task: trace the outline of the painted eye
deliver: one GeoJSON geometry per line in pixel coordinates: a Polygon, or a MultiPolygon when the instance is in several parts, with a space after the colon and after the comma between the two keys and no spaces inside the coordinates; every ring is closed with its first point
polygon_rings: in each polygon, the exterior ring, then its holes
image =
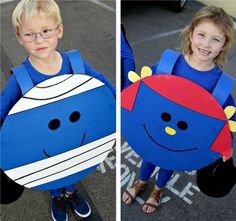
{"type": "Polygon", "coordinates": [[[182,130],[186,130],[188,128],[188,124],[184,121],[179,121],[177,124],[178,128],[182,130]]]}
{"type": "Polygon", "coordinates": [[[48,125],[49,129],[54,130],[58,129],[60,126],[60,121],[58,119],[54,119],[50,121],[48,125]]]}
{"type": "Polygon", "coordinates": [[[79,120],[80,118],[80,113],[77,111],[76,111],[72,113],[71,114],[69,118],[69,119],[71,122],[75,122],[79,120]]]}
{"type": "Polygon", "coordinates": [[[172,121],[171,120],[171,115],[169,113],[163,112],[161,115],[162,120],[166,122],[172,121]]]}

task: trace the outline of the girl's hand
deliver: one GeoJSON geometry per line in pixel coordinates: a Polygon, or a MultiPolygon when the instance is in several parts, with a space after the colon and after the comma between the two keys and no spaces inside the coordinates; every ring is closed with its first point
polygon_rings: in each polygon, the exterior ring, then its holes
{"type": "Polygon", "coordinates": [[[226,160],[230,159],[233,155],[233,148],[231,148],[231,150],[230,157],[227,159],[224,155],[222,158],[224,163],[225,161],[226,163],[226,160]]]}

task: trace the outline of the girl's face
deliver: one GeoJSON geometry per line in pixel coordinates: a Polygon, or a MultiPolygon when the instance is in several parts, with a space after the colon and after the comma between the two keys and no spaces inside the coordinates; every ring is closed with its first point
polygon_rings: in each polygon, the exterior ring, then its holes
{"type": "Polygon", "coordinates": [[[221,51],[225,43],[226,39],[221,29],[212,22],[210,21],[203,21],[197,25],[190,36],[191,46],[193,53],[192,57],[197,62],[212,63],[214,59],[215,58],[216,58],[221,51]]]}
{"type": "Polygon", "coordinates": [[[34,17],[28,20],[23,19],[22,24],[17,35],[17,37],[19,41],[23,46],[30,56],[35,58],[44,60],[49,58],[52,54],[53,56],[58,43],[58,39],[62,38],[63,32],[63,28],[62,24],[56,24],[56,23],[53,18],[42,16],[38,16],[40,17],[34,17]]]}

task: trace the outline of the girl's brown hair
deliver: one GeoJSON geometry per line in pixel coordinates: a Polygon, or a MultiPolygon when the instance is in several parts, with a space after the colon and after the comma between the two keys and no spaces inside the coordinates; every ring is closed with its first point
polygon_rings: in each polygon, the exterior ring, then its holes
{"type": "Polygon", "coordinates": [[[182,53],[185,54],[191,55],[193,52],[191,48],[190,36],[191,36],[196,26],[200,23],[204,21],[208,21],[212,22],[223,31],[224,34],[226,39],[225,43],[221,51],[218,56],[214,59],[214,63],[222,68],[224,63],[226,59],[226,54],[228,51],[232,46],[234,41],[233,22],[232,18],[221,8],[213,6],[207,6],[205,7],[204,7],[195,14],[190,25],[186,26],[184,30],[180,33],[181,47],[182,53]]]}

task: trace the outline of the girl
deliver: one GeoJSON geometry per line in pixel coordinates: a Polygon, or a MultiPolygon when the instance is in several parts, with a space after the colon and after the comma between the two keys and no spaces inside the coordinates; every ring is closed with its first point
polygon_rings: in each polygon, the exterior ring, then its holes
{"type": "MultiPolygon", "coordinates": [[[[233,22],[230,16],[221,8],[210,6],[203,8],[195,14],[190,25],[185,28],[180,35],[182,46],[181,45],[182,54],[175,64],[172,74],[186,78],[196,83],[204,88],[211,93],[213,90],[222,72],[223,65],[227,53],[231,47],[233,42],[233,22]]],[[[173,171],[161,168],[153,190],[144,204],[142,208],[145,213],[153,213],[160,204],[162,190],[166,185],[173,173],[173,171]]],[[[130,204],[138,194],[146,188],[150,177],[156,166],[146,161],[143,161],[140,171],[140,178],[136,181],[132,187],[128,187],[123,194],[122,199],[125,204],[130,204]]],[[[230,95],[223,106],[234,105],[233,97],[230,95]]],[[[152,68],[153,74],[159,64],[155,64],[152,68]]]]}

